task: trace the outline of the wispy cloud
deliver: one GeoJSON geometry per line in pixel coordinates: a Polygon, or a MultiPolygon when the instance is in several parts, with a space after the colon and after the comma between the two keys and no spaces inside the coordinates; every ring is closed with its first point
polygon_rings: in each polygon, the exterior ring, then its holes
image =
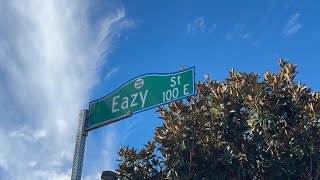
{"type": "Polygon", "coordinates": [[[119,149],[121,140],[122,141],[123,137],[119,136],[120,132],[117,131],[116,124],[112,124],[107,127],[107,131],[103,131],[103,128],[99,129],[101,133],[98,141],[96,137],[88,136],[88,142],[86,146],[89,149],[86,150],[87,155],[84,160],[83,174],[85,174],[82,179],[89,180],[101,180],[101,173],[106,170],[110,170],[114,171],[117,167],[116,159],[118,158],[117,153],[119,149]],[[91,150],[92,151],[87,151],[87,150],[91,150]]]}
{"type": "Polygon", "coordinates": [[[83,179],[86,180],[101,180],[101,172],[99,172],[94,175],[89,175],[84,177],[83,179]]]}
{"type": "Polygon", "coordinates": [[[110,71],[108,71],[105,77],[105,79],[110,79],[113,75],[119,71],[119,68],[117,67],[112,68],[110,71]]]}
{"type": "Polygon", "coordinates": [[[193,20],[189,23],[188,22],[187,28],[187,32],[190,33],[197,33],[201,32],[199,33],[209,32],[209,33],[215,30],[216,26],[216,24],[214,24],[210,26],[208,26],[206,25],[204,17],[199,17],[193,20]]]}
{"type": "Polygon", "coordinates": [[[247,39],[251,39],[252,37],[251,33],[249,33],[248,29],[245,24],[241,23],[236,23],[232,31],[226,34],[226,39],[229,40],[239,39],[243,40],[247,39]]]}
{"type": "Polygon", "coordinates": [[[14,0],[10,1],[0,1],[0,111],[1,116],[0,137],[0,179],[70,179],[78,114],[81,109],[87,107],[89,92],[98,82],[99,77],[98,73],[108,54],[112,49],[112,43],[121,30],[129,26],[131,22],[126,19],[124,10],[113,5],[101,6],[107,2],[101,1],[88,1],[84,2],[52,0],[43,1],[37,0],[28,2],[14,0]],[[99,9],[98,14],[91,11],[99,9]],[[100,11],[100,8],[107,8],[100,11]]]}
{"type": "Polygon", "coordinates": [[[101,152],[101,157],[105,158],[103,162],[102,161],[103,166],[102,167],[104,168],[99,171],[101,172],[104,170],[115,170],[116,167],[114,166],[115,164],[115,159],[109,159],[116,156],[119,146],[117,146],[117,142],[120,140],[117,137],[117,133],[115,129],[113,128],[109,128],[109,131],[105,134],[103,146],[101,147],[103,147],[100,152],[101,152]]]}
{"type": "Polygon", "coordinates": [[[296,33],[302,28],[302,25],[299,19],[300,15],[300,13],[298,13],[291,15],[289,18],[289,19],[284,27],[282,32],[285,38],[286,37],[287,37],[296,33]]]}
{"type": "Polygon", "coordinates": [[[38,129],[34,130],[32,127],[24,126],[20,128],[22,129],[14,130],[11,133],[10,131],[9,137],[11,140],[18,141],[36,142],[37,142],[41,139],[46,137],[47,135],[47,133],[45,129],[38,129]]]}
{"type": "Polygon", "coordinates": [[[128,125],[127,123],[125,130],[123,131],[126,132],[122,139],[122,141],[125,145],[126,144],[128,139],[132,134],[136,132],[138,126],[142,124],[140,123],[142,123],[144,119],[142,118],[138,118],[131,121],[128,121],[128,125]]]}

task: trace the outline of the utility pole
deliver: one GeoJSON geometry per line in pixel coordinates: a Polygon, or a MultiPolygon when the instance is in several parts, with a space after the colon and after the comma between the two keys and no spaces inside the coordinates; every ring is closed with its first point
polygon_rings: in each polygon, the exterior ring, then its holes
{"type": "Polygon", "coordinates": [[[79,118],[77,134],[75,148],[73,163],[72,170],[71,180],[80,180],[81,178],[83,162],[84,154],[85,147],[86,137],[88,133],[85,130],[85,123],[88,116],[88,110],[86,109],[80,111],[79,118]]]}

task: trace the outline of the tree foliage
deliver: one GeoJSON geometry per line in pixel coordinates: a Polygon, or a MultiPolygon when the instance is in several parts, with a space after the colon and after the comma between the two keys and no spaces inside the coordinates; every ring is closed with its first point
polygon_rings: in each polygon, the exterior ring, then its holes
{"type": "Polygon", "coordinates": [[[316,93],[300,83],[294,82],[297,74],[297,66],[279,59],[280,69],[278,73],[266,72],[263,78],[259,78],[258,74],[252,73],[239,73],[232,69],[228,78],[222,82],[211,80],[209,75],[205,76],[205,82],[196,82],[197,95],[159,108],[160,118],[164,121],[163,125],[157,128],[152,142],[148,142],[139,152],[136,148],[121,147],[119,153],[120,166],[117,170],[121,179],[319,179],[320,169],[320,92],[316,93]]]}

